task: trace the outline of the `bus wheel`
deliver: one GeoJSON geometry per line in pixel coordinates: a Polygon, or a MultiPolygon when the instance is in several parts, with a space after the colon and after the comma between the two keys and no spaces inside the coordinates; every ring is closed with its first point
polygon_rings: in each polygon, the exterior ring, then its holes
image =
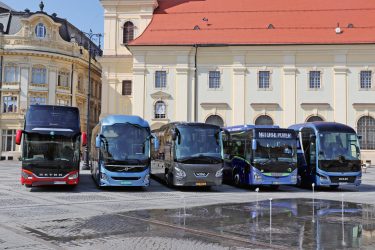
{"type": "Polygon", "coordinates": [[[333,190],[337,190],[339,187],[339,185],[330,185],[330,189],[333,190]]]}
{"type": "Polygon", "coordinates": [[[30,184],[25,184],[25,187],[28,188],[32,188],[32,185],[30,184]]]}
{"type": "Polygon", "coordinates": [[[241,184],[240,181],[240,177],[238,173],[237,172],[234,176],[234,183],[237,187],[238,186],[241,184]]]}

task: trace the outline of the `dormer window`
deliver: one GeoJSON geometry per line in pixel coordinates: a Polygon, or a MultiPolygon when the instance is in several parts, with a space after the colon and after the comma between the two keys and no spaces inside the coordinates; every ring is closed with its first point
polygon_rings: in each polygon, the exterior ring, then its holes
{"type": "Polygon", "coordinates": [[[45,28],[44,24],[40,23],[36,26],[35,31],[36,37],[40,38],[44,38],[46,35],[46,26],[45,28]]]}

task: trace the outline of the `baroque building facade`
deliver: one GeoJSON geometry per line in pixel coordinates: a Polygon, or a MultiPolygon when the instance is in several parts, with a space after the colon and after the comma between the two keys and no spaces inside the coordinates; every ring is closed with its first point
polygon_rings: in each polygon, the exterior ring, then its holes
{"type": "Polygon", "coordinates": [[[153,129],[172,121],[192,121],[213,123],[223,126],[243,124],[276,124],[284,127],[308,121],[333,121],[350,125],[361,135],[362,159],[375,161],[375,85],[373,81],[375,69],[375,29],[370,25],[374,20],[375,3],[361,0],[354,5],[349,0],[345,2],[316,0],[313,9],[308,0],[292,0],[285,6],[276,1],[264,2],[248,0],[208,0],[204,1],[132,0],[113,1],[101,0],[104,10],[104,27],[105,31],[103,56],[101,60],[103,68],[103,85],[102,114],[134,114],[148,119],[153,129]]]}
{"type": "MultiPolygon", "coordinates": [[[[100,55],[101,51],[99,47],[90,41],[81,31],[64,19],[58,17],[55,13],[51,15],[44,12],[42,3],[38,12],[31,12],[27,9],[23,11],[15,11],[0,2],[0,66],[1,70],[0,95],[1,102],[0,123],[0,160],[16,160],[20,155],[20,147],[15,145],[15,134],[17,129],[22,129],[24,124],[24,116],[28,106],[34,104],[64,105],[79,107],[82,131],[86,131],[87,99],[88,94],[89,42],[92,49],[92,55],[100,55]]],[[[98,122],[101,106],[101,66],[92,56],[91,75],[90,123],[92,127],[98,122]]]]}

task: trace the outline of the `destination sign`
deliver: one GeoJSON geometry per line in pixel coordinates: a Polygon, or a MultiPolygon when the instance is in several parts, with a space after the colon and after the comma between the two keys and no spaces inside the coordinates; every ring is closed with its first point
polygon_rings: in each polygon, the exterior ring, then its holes
{"type": "Polygon", "coordinates": [[[285,139],[289,139],[293,138],[293,134],[288,132],[258,132],[258,138],[276,138],[285,139]]]}

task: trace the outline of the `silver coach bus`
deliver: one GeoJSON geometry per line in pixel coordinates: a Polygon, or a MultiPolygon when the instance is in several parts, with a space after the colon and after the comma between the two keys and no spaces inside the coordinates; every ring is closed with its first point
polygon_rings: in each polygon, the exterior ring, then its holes
{"type": "Polygon", "coordinates": [[[152,147],[152,158],[151,173],[156,176],[165,180],[168,185],[179,186],[210,186],[221,185],[222,181],[223,167],[223,154],[222,131],[218,126],[201,123],[182,123],[178,122],[164,125],[159,129],[152,132],[157,142],[152,147]]]}

